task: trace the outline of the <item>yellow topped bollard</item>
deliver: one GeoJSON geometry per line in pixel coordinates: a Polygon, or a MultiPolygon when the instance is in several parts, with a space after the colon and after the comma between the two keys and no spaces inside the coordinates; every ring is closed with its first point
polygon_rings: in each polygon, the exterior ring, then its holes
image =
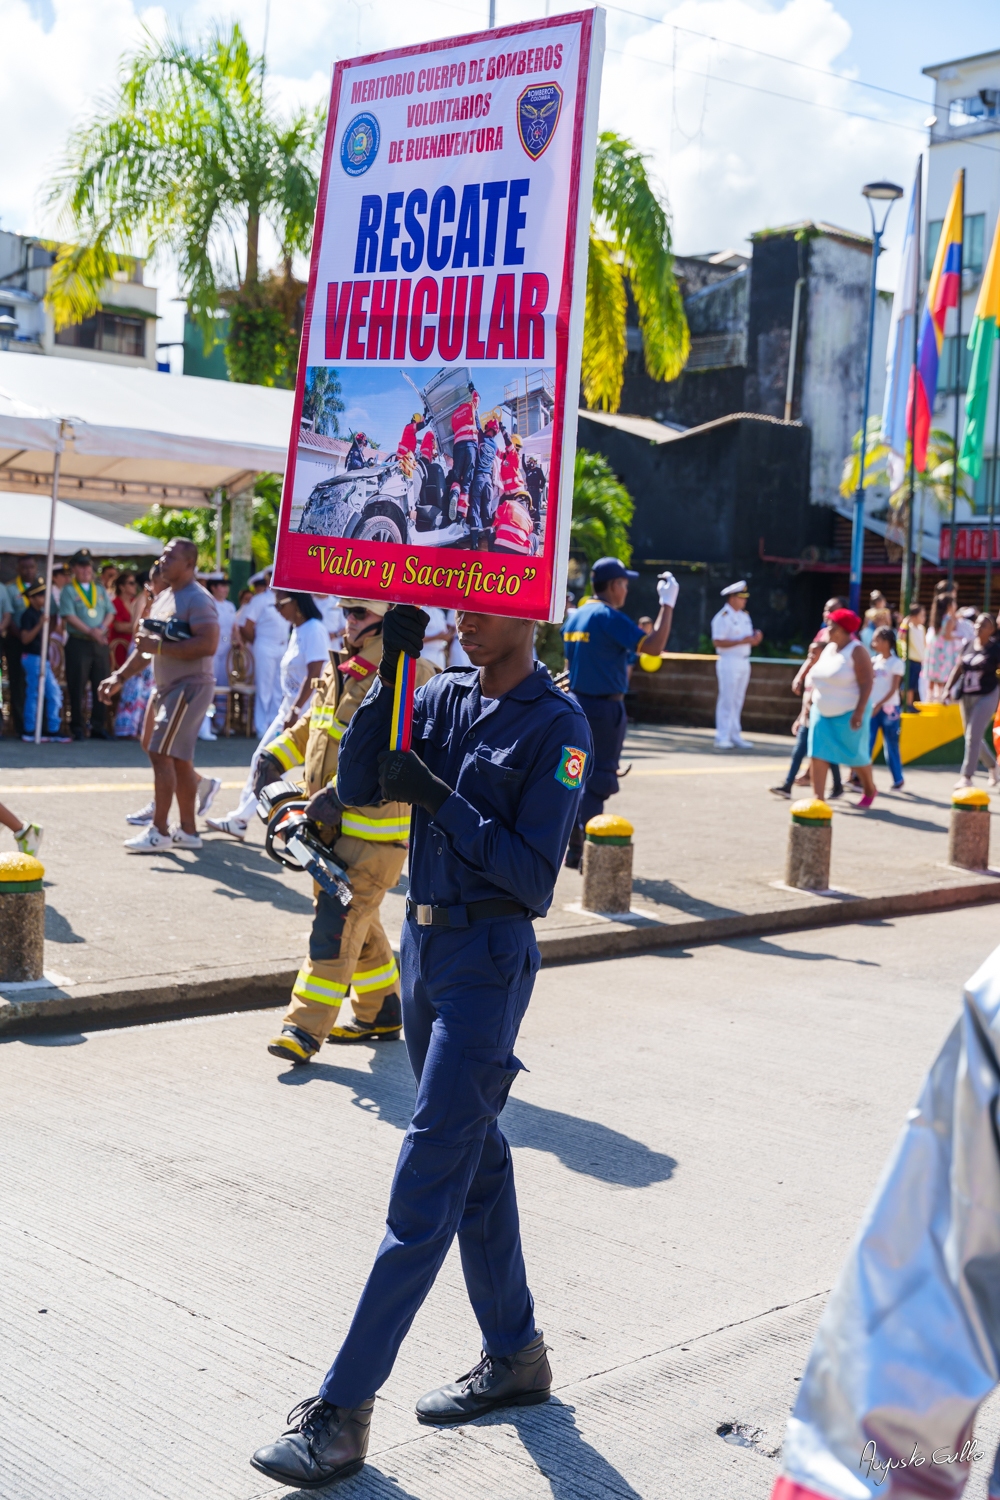
{"type": "Polygon", "coordinates": [[[611,913],[626,913],[630,911],[632,888],[632,848],[633,826],[623,817],[612,814],[599,814],[586,823],[583,862],[583,892],[580,905],[587,910],[611,913]]]}
{"type": "Polygon", "coordinates": [[[980,789],[968,788],[953,793],[948,843],[948,863],[971,870],[986,870],[989,866],[990,821],[988,793],[980,789]]]}
{"type": "Polygon", "coordinates": [[[39,980],[43,977],[44,953],[44,900],[43,885],[44,867],[38,859],[25,853],[0,854],[0,981],[11,983],[39,980]]]}
{"type": "Polygon", "coordinates": [[[830,888],[830,865],[832,842],[832,807],[821,798],[798,800],[791,805],[791,818],[787,854],[785,883],[789,886],[810,890],[825,890],[830,888]]]}

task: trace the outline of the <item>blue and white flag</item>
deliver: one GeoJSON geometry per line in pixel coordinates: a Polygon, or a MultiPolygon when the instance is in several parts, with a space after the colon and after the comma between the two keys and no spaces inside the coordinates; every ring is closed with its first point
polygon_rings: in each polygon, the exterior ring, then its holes
{"type": "Polygon", "coordinates": [[[894,295],[887,351],[887,371],[882,426],[882,439],[892,453],[889,462],[891,487],[894,491],[903,480],[908,429],[907,415],[914,353],[914,329],[918,308],[919,278],[919,226],[921,163],[919,163],[912,191],[897,288],[894,295]]]}

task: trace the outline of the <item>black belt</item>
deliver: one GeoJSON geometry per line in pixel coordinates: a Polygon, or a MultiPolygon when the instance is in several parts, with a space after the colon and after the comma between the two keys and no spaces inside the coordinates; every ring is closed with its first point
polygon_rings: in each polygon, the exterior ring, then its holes
{"type": "Polygon", "coordinates": [[[460,929],[478,921],[506,917],[526,917],[529,913],[523,905],[515,901],[501,898],[492,898],[454,906],[418,904],[407,899],[406,914],[420,926],[446,927],[460,929]]]}

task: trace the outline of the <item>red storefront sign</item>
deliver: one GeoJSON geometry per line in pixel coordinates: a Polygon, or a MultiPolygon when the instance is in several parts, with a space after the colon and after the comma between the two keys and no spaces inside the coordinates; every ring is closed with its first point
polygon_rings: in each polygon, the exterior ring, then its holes
{"type": "MultiPolygon", "coordinates": [[[[989,527],[960,526],[955,528],[955,548],[954,557],[956,562],[979,563],[985,564],[989,553],[989,527]]],[[[945,562],[951,560],[951,527],[943,526],[940,533],[940,561],[945,562]]],[[[994,527],[992,533],[992,562],[1000,561],[1000,529],[994,527]]]]}

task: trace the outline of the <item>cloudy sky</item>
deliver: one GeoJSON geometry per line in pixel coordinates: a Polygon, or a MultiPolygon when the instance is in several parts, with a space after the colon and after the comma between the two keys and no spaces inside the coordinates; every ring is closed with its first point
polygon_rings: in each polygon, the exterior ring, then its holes
{"type": "MultiPolygon", "coordinates": [[[[610,6],[600,124],[629,135],[649,153],[654,174],[670,202],[676,249],[683,253],[744,246],[752,230],[811,217],[867,231],[867,211],[858,191],[864,182],[885,175],[909,186],[917,154],[924,146],[932,88],[921,67],[1000,47],[1000,23],[993,0],[740,0],[625,0],[623,7],[610,6]]],[[[119,57],[149,28],[181,27],[192,38],[215,20],[240,19],[254,45],[266,43],[271,88],[287,104],[324,98],[334,59],[474,29],[486,23],[488,0],[276,0],[166,0],[153,7],[134,0],[0,0],[0,25],[6,61],[0,100],[0,138],[8,145],[0,165],[0,228],[27,232],[55,231],[44,207],[44,187],[70,128],[113,83],[119,57]]],[[[495,0],[499,24],[575,8],[564,0],[495,0]]],[[[880,280],[891,287],[904,214],[898,209],[880,280]]],[[[169,266],[154,274],[165,298],[176,289],[169,266]]],[[[167,336],[176,336],[176,309],[166,325],[167,336]]]]}

